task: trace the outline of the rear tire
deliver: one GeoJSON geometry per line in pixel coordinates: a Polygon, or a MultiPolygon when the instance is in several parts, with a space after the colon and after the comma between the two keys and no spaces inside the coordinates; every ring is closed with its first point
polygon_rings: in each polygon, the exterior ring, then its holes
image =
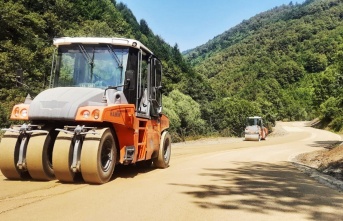
{"type": "Polygon", "coordinates": [[[116,143],[110,128],[106,128],[102,130],[97,130],[96,132],[101,134],[87,134],[82,148],[81,155],[81,173],[83,178],[85,182],[96,184],[102,184],[108,182],[112,176],[115,167],[117,156],[117,152],[116,143]]]}
{"type": "Polygon", "coordinates": [[[153,160],[154,166],[156,166],[158,168],[166,168],[170,165],[169,164],[171,153],[171,137],[168,131],[165,131],[162,133],[160,146],[159,150],[158,157],[153,160]]]}

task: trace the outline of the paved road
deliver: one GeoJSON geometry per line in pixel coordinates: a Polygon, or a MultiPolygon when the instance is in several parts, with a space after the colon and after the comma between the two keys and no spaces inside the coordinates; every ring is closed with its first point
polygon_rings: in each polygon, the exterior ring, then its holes
{"type": "Polygon", "coordinates": [[[318,149],[325,143],[340,140],[339,136],[328,132],[305,127],[302,122],[296,123],[279,123],[277,127],[286,133],[281,136],[269,136],[267,141],[255,142],[244,142],[240,138],[206,140],[173,145],[171,164],[169,168],[164,170],[157,169],[145,170],[134,167],[117,168],[114,177],[109,183],[102,185],[89,185],[81,182],[74,184],[63,184],[57,181],[44,182],[24,181],[8,181],[0,173],[0,220],[147,220],[151,221],[158,220],[283,220],[343,220],[343,193],[329,188],[321,184],[294,168],[289,160],[297,154],[318,149]]]}

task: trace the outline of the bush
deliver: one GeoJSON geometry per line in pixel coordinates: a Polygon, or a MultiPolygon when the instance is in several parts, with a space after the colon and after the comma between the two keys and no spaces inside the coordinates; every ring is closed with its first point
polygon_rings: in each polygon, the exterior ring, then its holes
{"type": "Polygon", "coordinates": [[[336,116],[340,115],[341,110],[340,109],[338,106],[338,101],[336,98],[332,97],[331,97],[322,104],[320,106],[321,119],[333,120],[335,117],[336,116]]]}
{"type": "Polygon", "coordinates": [[[343,129],[343,117],[341,116],[338,117],[333,120],[332,121],[329,125],[329,127],[333,129],[334,131],[339,132],[343,129]]]}
{"type": "Polygon", "coordinates": [[[205,121],[201,117],[200,105],[189,96],[182,93],[178,90],[173,90],[169,95],[164,97],[163,99],[164,110],[167,116],[169,117],[171,124],[170,130],[179,134],[183,139],[187,136],[194,136],[199,134],[203,134],[205,130],[205,121]]]}

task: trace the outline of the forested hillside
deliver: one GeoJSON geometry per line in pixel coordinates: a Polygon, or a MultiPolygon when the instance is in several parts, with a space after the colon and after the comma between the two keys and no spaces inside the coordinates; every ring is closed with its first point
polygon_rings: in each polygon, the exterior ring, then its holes
{"type": "MultiPolygon", "coordinates": [[[[137,39],[151,49],[163,62],[164,74],[163,82],[165,96],[174,90],[185,98],[198,97],[203,88],[210,88],[202,78],[202,77],[191,70],[182,57],[177,45],[173,46],[168,45],[161,37],[154,34],[145,20],[138,21],[127,6],[112,0],[77,0],[73,1],[57,0],[18,0],[14,1],[0,0],[0,77],[0,128],[7,127],[14,122],[9,122],[9,114],[14,104],[22,102],[29,91],[32,96],[47,88],[49,84],[50,70],[53,50],[52,41],[54,37],[69,36],[121,37],[137,39]],[[15,81],[17,69],[22,69],[24,73],[24,83],[28,86],[18,87],[15,81]]],[[[165,109],[173,122],[182,122],[173,109],[165,109]]],[[[166,104],[175,102],[171,99],[166,98],[166,104]]],[[[176,133],[177,129],[174,125],[171,130],[176,133]]],[[[182,124],[187,124],[187,120],[183,120],[182,124]]],[[[200,99],[208,99],[203,97],[200,99]]]]}
{"type": "Polygon", "coordinates": [[[337,131],[342,130],[343,120],[343,2],[339,0],[307,0],[301,5],[290,3],[259,14],[216,37],[205,44],[185,53],[185,57],[190,61],[197,72],[207,79],[216,95],[216,99],[210,102],[209,114],[204,115],[217,131],[225,131],[231,124],[231,132],[239,133],[237,124],[247,113],[255,113],[266,117],[271,123],[275,120],[310,120],[319,116],[324,124],[337,131]]]}
{"type": "Polygon", "coordinates": [[[67,1],[63,0],[20,0],[14,1],[0,0],[0,118],[0,128],[7,127],[14,122],[9,121],[9,114],[14,104],[23,101],[28,92],[33,96],[46,88],[49,83],[51,61],[53,49],[52,44],[53,37],[70,36],[122,37],[137,39],[147,45],[163,62],[164,111],[171,120],[171,131],[174,142],[190,137],[217,134],[225,136],[233,136],[240,135],[244,127],[246,116],[262,115],[270,127],[277,120],[309,120],[318,117],[333,129],[339,131],[343,125],[342,109],[343,105],[343,6],[342,0],[308,0],[302,5],[290,3],[256,15],[204,44],[181,55],[178,46],[170,46],[163,40],[163,36],[156,36],[145,20],[138,21],[127,6],[112,0],[67,1]],[[19,68],[24,71],[24,82],[27,86],[18,87],[15,80],[16,72],[19,68]]]}

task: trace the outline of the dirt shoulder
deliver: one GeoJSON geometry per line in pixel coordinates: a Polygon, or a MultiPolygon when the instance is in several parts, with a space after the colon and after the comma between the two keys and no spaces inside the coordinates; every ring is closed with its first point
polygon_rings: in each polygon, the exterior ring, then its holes
{"type": "Polygon", "coordinates": [[[330,144],[329,143],[321,150],[302,154],[298,155],[294,160],[298,163],[300,163],[317,170],[322,173],[329,175],[339,180],[343,180],[343,143],[334,143],[334,142],[330,144]]]}
{"type": "MultiPolygon", "coordinates": [[[[322,150],[315,151],[298,155],[292,160],[295,162],[316,170],[321,173],[331,176],[339,180],[343,181],[343,142],[339,141],[324,141],[317,144],[322,150]]],[[[286,134],[282,127],[276,126],[274,129],[275,133],[272,133],[271,136],[281,136],[286,134]]],[[[309,127],[313,124],[310,121],[308,125],[309,127]]]]}

